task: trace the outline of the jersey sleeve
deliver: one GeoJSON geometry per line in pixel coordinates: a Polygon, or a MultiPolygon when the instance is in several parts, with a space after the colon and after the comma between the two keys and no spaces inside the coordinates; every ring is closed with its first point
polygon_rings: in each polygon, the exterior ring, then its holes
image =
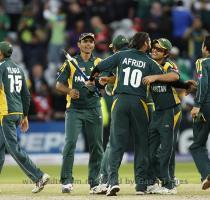
{"type": "Polygon", "coordinates": [[[101,58],[97,57],[94,61],[94,67],[98,65],[102,60],[101,58]]]}
{"type": "Polygon", "coordinates": [[[179,80],[174,82],[168,83],[169,84],[173,87],[183,89],[188,89],[189,87],[189,85],[182,80],[180,78],[179,80]]]}
{"type": "Polygon", "coordinates": [[[174,72],[180,75],[179,72],[177,65],[173,62],[171,61],[167,61],[169,62],[166,62],[163,68],[166,73],[173,72],[174,72]]]}
{"type": "Polygon", "coordinates": [[[3,69],[4,69],[1,65],[0,63],[0,87],[1,87],[3,80],[2,82],[3,74],[3,69]]]}
{"type": "Polygon", "coordinates": [[[58,71],[57,80],[59,82],[66,84],[70,75],[71,74],[69,65],[68,61],[65,61],[58,71]]]}
{"type": "Polygon", "coordinates": [[[22,78],[23,76],[22,81],[21,96],[23,108],[23,112],[24,116],[27,116],[28,114],[29,109],[30,105],[30,100],[31,98],[30,93],[28,89],[25,77],[23,71],[22,73],[22,78]]]}
{"type": "Polygon", "coordinates": [[[208,77],[207,66],[205,66],[205,62],[201,59],[198,59],[196,62],[196,68],[197,84],[197,90],[195,100],[195,105],[196,107],[200,107],[203,104],[207,94],[208,84],[208,77]]]}
{"type": "Polygon", "coordinates": [[[103,60],[97,65],[97,67],[100,72],[105,71],[110,71],[116,68],[117,68],[117,67],[119,64],[119,53],[116,53],[103,60]]]}
{"type": "Polygon", "coordinates": [[[165,63],[165,67],[167,68],[167,72],[173,72],[178,73],[178,74],[180,77],[181,78],[177,81],[169,83],[172,87],[183,89],[188,89],[189,87],[189,85],[182,80],[180,75],[179,70],[177,66],[174,62],[170,61],[169,61],[165,63]]]}
{"type": "Polygon", "coordinates": [[[119,66],[119,53],[120,52],[116,53],[109,57],[103,60],[95,66],[96,67],[92,70],[89,80],[92,81],[94,80],[94,76],[96,73],[100,73],[104,71],[109,71],[114,69],[117,68],[118,64],[119,66]]]}

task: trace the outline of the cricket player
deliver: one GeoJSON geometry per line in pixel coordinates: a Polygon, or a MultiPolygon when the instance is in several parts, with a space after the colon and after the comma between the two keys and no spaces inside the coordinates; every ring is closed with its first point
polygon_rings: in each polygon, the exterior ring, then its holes
{"type": "MultiPolygon", "coordinates": [[[[109,164],[110,145],[110,142],[108,141],[105,152],[104,153],[101,165],[100,171],[99,184],[96,189],[95,194],[106,194],[108,188],[107,184],[108,180],[109,164]]],[[[127,38],[122,35],[118,35],[118,36],[114,38],[112,42],[109,46],[111,48],[112,48],[113,53],[120,51],[128,50],[128,44],[129,42],[127,38]]],[[[115,73],[116,75],[116,70],[114,70],[114,72],[108,73],[112,75],[108,76],[104,76],[104,73],[101,78],[100,76],[99,82],[102,84],[100,85],[106,85],[106,91],[109,90],[108,93],[111,94],[112,94],[112,90],[116,79],[115,73]],[[108,85],[109,87],[109,88],[107,87],[108,85]]]]}
{"type": "Polygon", "coordinates": [[[50,177],[48,174],[44,173],[38,168],[34,164],[23,149],[19,145],[16,131],[19,124],[22,132],[26,132],[29,128],[28,119],[28,113],[30,102],[30,94],[28,89],[26,83],[25,77],[22,69],[12,61],[10,57],[12,53],[13,49],[11,44],[7,42],[0,42],[0,170],[1,172],[4,163],[5,157],[5,149],[11,155],[23,171],[32,181],[36,183],[35,187],[32,191],[32,193],[37,193],[41,191],[48,182],[50,177]]]}
{"type": "MultiPolygon", "coordinates": [[[[62,186],[62,193],[70,193],[73,188],[73,183],[74,181],[72,172],[74,159],[74,152],[76,147],[76,143],[78,138],[78,134],[84,131],[87,136],[89,148],[90,155],[89,164],[89,169],[88,182],[90,186],[90,193],[94,193],[95,188],[98,184],[98,177],[100,169],[103,152],[103,128],[101,106],[100,102],[100,98],[93,93],[90,93],[88,89],[85,86],[84,82],[85,80],[74,66],[69,60],[66,60],[62,66],[59,71],[59,75],[57,79],[56,88],[59,91],[66,94],[67,103],[66,107],[65,126],[65,145],[63,151],[63,160],[61,170],[61,175],[60,179],[62,186]]],[[[84,33],[79,36],[78,46],[80,50],[80,53],[74,57],[75,61],[83,72],[88,76],[90,75],[91,71],[101,60],[100,58],[94,57],[92,53],[94,49],[95,45],[95,38],[94,34],[90,33],[84,33]]]]}
{"type": "Polygon", "coordinates": [[[136,188],[136,194],[144,194],[147,186],[148,164],[148,109],[146,103],[146,92],[147,86],[142,83],[143,78],[151,74],[157,74],[155,81],[165,81],[167,82],[179,80],[179,75],[173,72],[163,75],[160,67],[157,63],[147,56],[146,52],[151,48],[150,39],[148,33],[140,32],[135,34],[131,40],[131,49],[118,52],[99,63],[93,70],[90,77],[90,81],[93,81],[94,79],[99,73],[108,69],[118,68],[114,90],[114,99],[112,107],[111,122],[110,149],[110,154],[109,158],[110,170],[108,183],[109,187],[106,196],[114,196],[120,189],[118,179],[118,172],[125,149],[130,134],[134,134],[134,165],[136,188]]]}
{"type": "MultiPolygon", "coordinates": [[[[150,169],[151,169],[150,173],[154,180],[154,184],[147,187],[147,192],[151,193],[168,194],[176,194],[177,192],[175,185],[174,179],[175,161],[175,148],[177,137],[178,129],[180,124],[181,118],[181,110],[180,101],[176,92],[175,88],[168,84],[162,83],[154,83],[151,78],[155,76],[152,75],[144,78],[143,81],[150,85],[150,89],[151,93],[155,106],[155,111],[153,112],[152,119],[149,126],[149,135],[150,169]],[[159,171],[159,177],[162,182],[162,187],[158,187],[155,183],[157,176],[157,172],[155,168],[156,167],[162,170],[159,171]],[[159,162],[160,166],[156,166],[156,160],[157,152],[160,146],[159,155],[159,162]]],[[[172,61],[168,59],[169,53],[172,47],[171,42],[167,39],[161,38],[153,41],[151,57],[160,64],[163,74],[171,72],[178,73],[178,69],[172,61]]]]}
{"type": "Polygon", "coordinates": [[[196,69],[197,81],[198,85],[195,100],[195,104],[192,110],[191,109],[191,113],[193,120],[193,142],[190,148],[191,153],[197,168],[201,176],[202,185],[202,189],[205,190],[210,187],[210,161],[208,157],[208,151],[206,147],[206,144],[208,137],[210,129],[210,35],[207,35],[204,40],[202,46],[202,50],[203,58],[196,60],[196,69]]]}

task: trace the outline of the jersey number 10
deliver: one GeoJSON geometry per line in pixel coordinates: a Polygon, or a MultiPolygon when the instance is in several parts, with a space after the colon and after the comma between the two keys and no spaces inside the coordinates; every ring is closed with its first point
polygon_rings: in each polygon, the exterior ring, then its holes
{"type": "Polygon", "coordinates": [[[19,93],[20,93],[22,86],[22,76],[20,75],[10,75],[12,74],[8,75],[8,79],[10,80],[10,92],[13,93],[15,91],[19,93]]]}
{"type": "Polygon", "coordinates": [[[129,85],[129,81],[130,83],[130,85],[135,88],[138,88],[140,85],[141,84],[142,74],[141,70],[137,69],[135,69],[131,71],[131,69],[132,68],[128,67],[124,69],[123,70],[124,74],[125,72],[124,81],[124,85],[129,85]]]}

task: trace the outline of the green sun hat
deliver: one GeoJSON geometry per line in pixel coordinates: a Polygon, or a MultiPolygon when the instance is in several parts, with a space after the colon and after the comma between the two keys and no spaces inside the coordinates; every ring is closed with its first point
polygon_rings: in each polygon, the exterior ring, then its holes
{"type": "Polygon", "coordinates": [[[6,57],[10,57],[12,53],[13,49],[11,44],[8,42],[2,41],[4,42],[0,42],[0,50],[4,55],[6,57]]]}
{"type": "Polygon", "coordinates": [[[161,38],[153,40],[153,44],[156,43],[158,43],[161,47],[161,48],[165,49],[169,51],[172,49],[172,45],[170,41],[168,39],[164,38],[161,38]]]}
{"type": "Polygon", "coordinates": [[[129,43],[128,39],[122,35],[119,35],[113,39],[111,45],[110,43],[109,48],[113,48],[113,47],[119,50],[121,48],[129,43]]]}

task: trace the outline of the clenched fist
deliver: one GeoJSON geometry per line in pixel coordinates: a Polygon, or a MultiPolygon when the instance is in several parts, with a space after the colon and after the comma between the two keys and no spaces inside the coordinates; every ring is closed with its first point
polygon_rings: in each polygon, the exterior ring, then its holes
{"type": "Polygon", "coordinates": [[[75,89],[70,89],[68,93],[72,99],[79,99],[79,91],[75,89]]]}

